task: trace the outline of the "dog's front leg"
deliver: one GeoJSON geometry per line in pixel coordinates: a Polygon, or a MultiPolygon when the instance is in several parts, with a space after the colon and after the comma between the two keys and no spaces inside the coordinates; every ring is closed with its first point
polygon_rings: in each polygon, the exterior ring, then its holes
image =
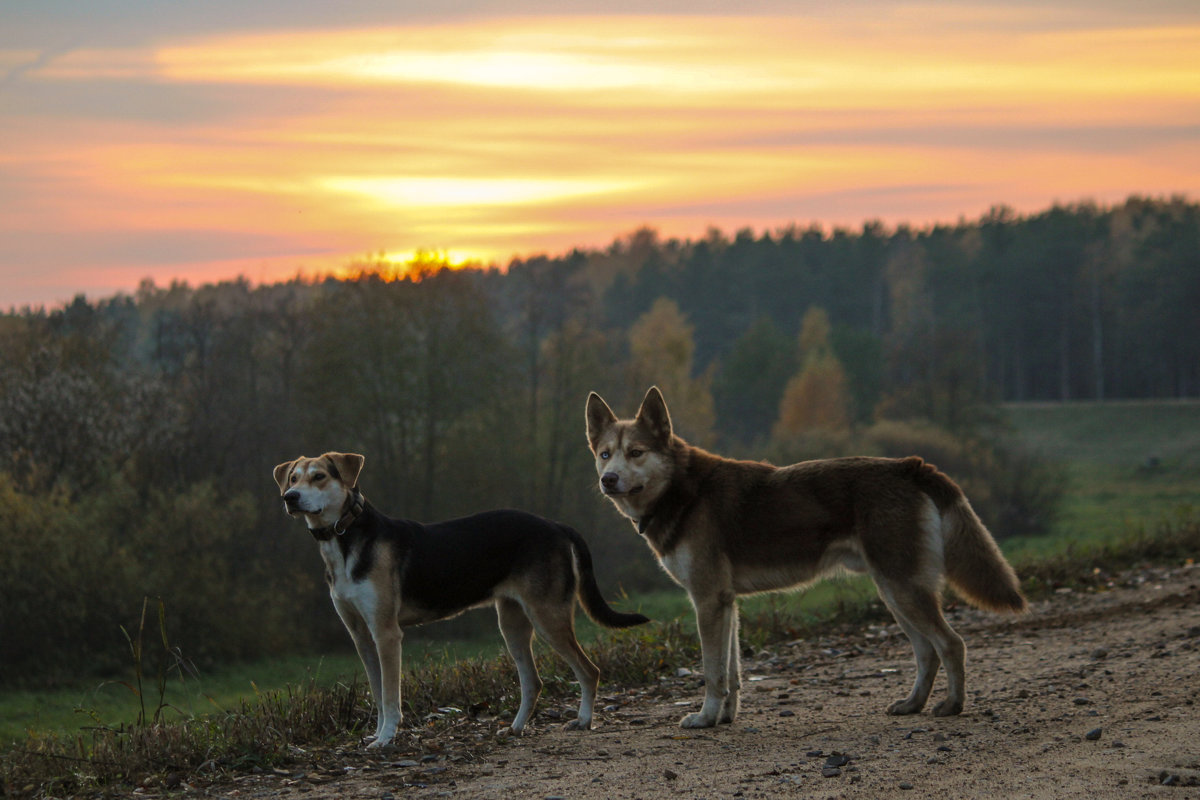
{"type": "Polygon", "coordinates": [[[736,687],[731,700],[730,671],[739,662],[731,663],[731,639],[736,647],[735,595],[732,590],[723,590],[698,598],[693,596],[692,601],[696,611],[702,650],[702,658],[705,681],[705,698],[701,711],[685,716],[681,721],[681,727],[688,728],[712,727],[719,722],[731,721],[737,707],[736,687]]]}
{"type": "Polygon", "coordinates": [[[381,692],[378,699],[379,711],[379,721],[376,738],[368,747],[379,748],[386,746],[390,743],[402,721],[401,692],[402,629],[394,620],[382,624],[372,631],[378,654],[380,669],[381,692]]]}
{"type": "Polygon", "coordinates": [[[384,718],[382,711],[383,705],[381,671],[379,656],[370,628],[353,604],[342,601],[335,595],[334,600],[334,607],[350,635],[364,668],[371,694],[377,709],[377,723],[375,733],[371,738],[377,740],[383,727],[384,718]]]}

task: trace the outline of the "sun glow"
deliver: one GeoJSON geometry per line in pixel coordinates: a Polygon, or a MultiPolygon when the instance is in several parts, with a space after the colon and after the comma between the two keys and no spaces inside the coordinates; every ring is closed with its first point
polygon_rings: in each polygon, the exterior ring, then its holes
{"type": "Polygon", "coordinates": [[[623,232],[648,224],[667,236],[702,236],[708,227],[769,229],[796,222],[854,226],[867,219],[918,224],[980,213],[998,202],[1029,211],[1058,200],[1120,201],[1130,193],[1200,193],[1200,14],[1173,25],[1145,17],[1142,24],[1052,3],[1035,7],[1006,4],[837,6],[804,15],[464,16],[446,21],[354,29],[319,27],[258,33],[230,32],[126,46],[78,47],[51,54],[0,47],[0,180],[0,261],[25,276],[51,266],[149,272],[245,269],[252,278],[315,269],[325,274],[374,250],[400,265],[431,251],[451,262],[503,263],[515,255],[606,245],[623,232]]]}

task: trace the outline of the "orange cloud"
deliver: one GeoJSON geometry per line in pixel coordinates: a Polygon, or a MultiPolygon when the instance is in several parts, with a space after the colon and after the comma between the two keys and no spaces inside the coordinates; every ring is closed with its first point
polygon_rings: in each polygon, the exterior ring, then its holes
{"type": "MultiPolygon", "coordinates": [[[[611,16],[485,19],[393,28],[214,35],[127,48],[79,49],[53,59],[24,80],[42,91],[74,92],[53,115],[39,109],[16,120],[1,116],[0,170],[22,177],[23,195],[0,207],[0,234],[55,239],[95,235],[187,233],[179,258],[206,237],[256,244],[245,256],[197,253],[193,268],[295,271],[289,264],[330,265],[366,252],[445,251],[499,263],[516,254],[601,244],[639,224],[655,225],[668,235],[702,235],[706,225],[765,228],[793,221],[854,224],[868,218],[919,223],[978,213],[996,202],[1029,208],[1086,197],[1115,201],[1130,193],[1199,192],[1200,25],[1107,27],[1068,19],[1060,8],[883,6],[870,16],[835,9],[816,17],[611,16]],[[116,92],[120,86],[146,87],[144,95],[121,95],[100,114],[76,117],[81,91],[116,92]],[[154,116],[151,105],[168,95],[175,115],[154,116]]],[[[36,52],[0,50],[0,69],[14,70],[35,60],[36,52]]],[[[114,261],[137,248],[114,246],[114,261]]],[[[150,269],[159,255],[134,266],[150,269]]]]}

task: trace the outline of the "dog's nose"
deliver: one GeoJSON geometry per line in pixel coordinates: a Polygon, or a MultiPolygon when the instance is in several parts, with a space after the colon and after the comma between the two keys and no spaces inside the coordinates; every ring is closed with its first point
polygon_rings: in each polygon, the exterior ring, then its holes
{"type": "Polygon", "coordinates": [[[283,499],[286,505],[291,506],[297,503],[300,498],[299,492],[295,490],[290,490],[283,495],[283,499]]]}
{"type": "Polygon", "coordinates": [[[600,480],[603,488],[610,490],[616,488],[619,482],[619,476],[613,472],[607,472],[602,475],[600,480]]]}

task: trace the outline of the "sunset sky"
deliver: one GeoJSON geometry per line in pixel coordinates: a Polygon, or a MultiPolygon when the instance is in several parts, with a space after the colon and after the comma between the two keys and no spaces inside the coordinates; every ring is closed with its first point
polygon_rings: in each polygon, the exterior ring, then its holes
{"type": "Polygon", "coordinates": [[[770,231],[790,223],[858,227],[866,220],[923,225],[974,218],[1000,203],[1026,213],[1060,202],[1118,203],[1130,194],[1200,196],[1200,3],[1195,0],[984,0],[980,2],[711,2],[502,3],[491,0],[263,0],[91,0],[0,3],[0,310],[133,291],[141,280],[205,282],[243,276],[257,282],[330,271],[372,254],[403,260],[419,249],[503,266],[513,257],[604,245],[644,224],[668,236],[701,237],[708,227],[770,231]]]}

